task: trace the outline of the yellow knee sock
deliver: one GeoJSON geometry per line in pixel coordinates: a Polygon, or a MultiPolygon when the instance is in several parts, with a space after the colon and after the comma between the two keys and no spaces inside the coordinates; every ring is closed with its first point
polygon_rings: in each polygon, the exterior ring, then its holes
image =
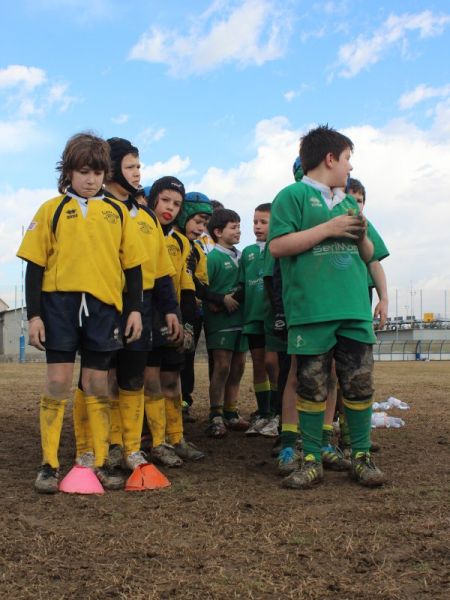
{"type": "Polygon", "coordinates": [[[99,467],[103,466],[108,456],[110,432],[110,409],[107,397],[87,396],[85,398],[86,406],[92,437],[95,459],[95,466],[99,467]]]}
{"type": "Polygon", "coordinates": [[[47,397],[43,395],[40,402],[40,425],[41,441],[43,457],[43,464],[48,464],[53,468],[59,467],[58,454],[60,439],[63,423],[64,411],[67,400],[58,400],[47,397]]]}
{"type": "Polygon", "coordinates": [[[123,445],[123,427],[121,410],[120,403],[120,392],[119,394],[119,398],[109,398],[110,414],[111,421],[110,434],[110,444],[123,445]]]}
{"type": "Polygon", "coordinates": [[[164,399],[165,403],[166,421],[166,432],[168,440],[170,444],[177,444],[183,439],[183,428],[182,409],[181,394],[172,398],[166,397],[164,399]]]}
{"type": "Polygon", "coordinates": [[[119,389],[119,403],[122,426],[122,435],[124,450],[126,455],[139,451],[140,447],[141,436],[144,412],[144,402],[143,389],[136,391],[131,391],[119,389]]]}
{"type": "Polygon", "coordinates": [[[92,439],[86,408],[84,392],[79,388],[77,387],[75,391],[73,402],[73,420],[76,450],[76,458],[87,452],[93,452],[92,439]]]}
{"type": "Polygon", "coordinates": [[[160,394],[156,394],[154,395],[144,395],[144,401],[145,413],[152,436],[153,443],[153,447],[159,446],[165,442],[166,420],[165,406],[164,397],[160,394]]]}

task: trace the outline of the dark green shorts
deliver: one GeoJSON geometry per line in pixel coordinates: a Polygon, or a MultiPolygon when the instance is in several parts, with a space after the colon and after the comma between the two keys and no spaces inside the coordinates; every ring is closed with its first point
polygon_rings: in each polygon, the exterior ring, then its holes
{"type": "Polygon", "coordinates": [[[207,335],[206,340],[207,349],[209,350],[220,349],[229,350],[233,352],[246,352],[248,349],[248,344],[246,336],[242,334],[242,330],[238,330],[234,331],[219,331],[209,335],[207,335]]]}
{"type": "Polygon", "coordinates": [[[356,320],[337,320],[311,324],[300,325],[289,327],[288,334],[288,353],[302,355],[317,355],[326,353],[336,345],[337,341],[337,336],[341,336],[367,344],[373,344],[377,341],[374,334],[372,322],[356,320]]]}

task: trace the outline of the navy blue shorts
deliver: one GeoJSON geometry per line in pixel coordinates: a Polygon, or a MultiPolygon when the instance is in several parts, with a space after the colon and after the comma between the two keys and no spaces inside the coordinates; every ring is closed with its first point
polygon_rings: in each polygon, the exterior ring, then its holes
{"type": "Polygon", "coordinates": [[[41,297],[42,320],[45,326],[46,339],[45,346],[47,350],[71,352],[78,350],[88,350],[100,352],[110,352],[122,348],[120,315],[114,306],[107,305],[88,293],[84,294],[77,292],[42,292],[41,297]]]}
{"type": "MultiPolygon", "coordinates": [[[[142,327],[143,326],[141,337],[137,340],[128,344],[127,345],[125,337],[123,340],[123,344],[127,351],[150,351],[152,348],[152,290],[144,290],[143,295],[142,327]]],[[[128,297],[125,292],[123,295],[123,310],[121,318],[122,328],[122,332],[125,332],[126,324],[130,311],[128,307],[128,297]]]]}
{"type": "Polygon", "coordinates": [[[152,350],[148,355],[147,360],[147,367],[160,367],[160,371],[175,372],[180,371],[184,364],[184,352],[178,352],[177,348],[168,346],[162,346],[152,350]]]}

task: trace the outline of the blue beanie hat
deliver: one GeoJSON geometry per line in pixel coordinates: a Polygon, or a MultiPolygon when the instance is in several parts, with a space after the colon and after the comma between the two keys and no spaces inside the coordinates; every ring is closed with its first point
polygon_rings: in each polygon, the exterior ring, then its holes
{"type": "Polygon", "coordinates": [[[176,222],[182,231],[184,231],[187,221],[197,214],[204,214],[211,215],[213,211],[213,207],[211,201],[205,194],[198,192],[188,192],[185,196],[184,202],[176,220],[176,222]]]}
{"type": "Polygon", "coordinates": [[[302,177],[303,179],[304,173],[302,167],[301,160],[300,156],[297,156],[295,160],[292,168],[294,177],[296,182],[301,181],[302,177]]]}

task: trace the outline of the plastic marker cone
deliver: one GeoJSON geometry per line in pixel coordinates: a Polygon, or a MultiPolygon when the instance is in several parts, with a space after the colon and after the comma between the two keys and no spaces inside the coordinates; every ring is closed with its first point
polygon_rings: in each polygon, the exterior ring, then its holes
{"type": "Polygon", "coordinates": [[[59,490],[66,493],[85,494],[104,494],[104,490],[102,485],[91,468],[78,465],[75,465],[63,479],[59,485],[59,490]]]}
{"type": "Polygon", "coordinates": [[[125,491],[137,491],[152,490],[167,487],[171,485],[168,479],[152,464],[143,464],[136,467],[128,479],[125,486],[125,491]]]}

